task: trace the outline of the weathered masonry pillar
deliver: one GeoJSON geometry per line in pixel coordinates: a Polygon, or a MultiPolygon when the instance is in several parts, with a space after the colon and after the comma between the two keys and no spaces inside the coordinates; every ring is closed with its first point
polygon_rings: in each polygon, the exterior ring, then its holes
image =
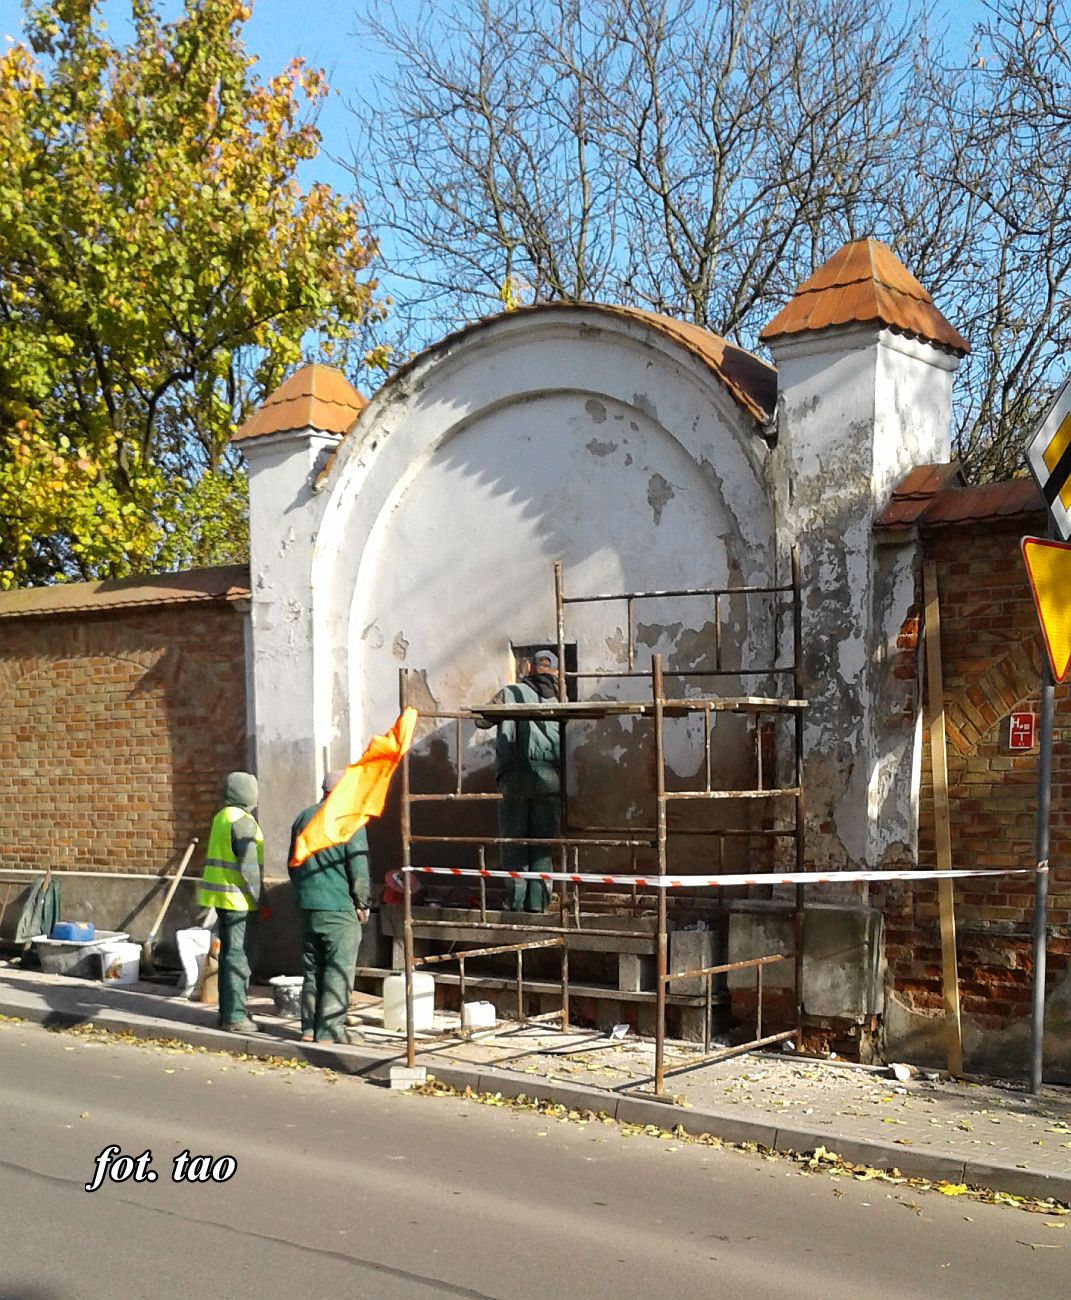
{"type": "Polygon", "coordinates": [[[250,499],[250,573],[257,774],[260,788],[260,821],[266,840],[266,870],[269,875],[284,874],[291,820],[316,794],[322,774],[321,748],[329,739],[316,733],[318,683],[314,674],[312,562],[322,505],[314,490],[315,481],[345,431],[350,428],[366,403],[337,370],[310,364],[288,379],[240,429],[234,440],[247,461],[250,499]]]}
{"type": "Polygon", "coordinates": [[[929,295],[885,245],[870,239],[848,243],[808,279],[762,333],[778,366],[777,444],[774,474],[783,551],[795,540],[800,545],[803,594],[803,637],[809,708],[805,731],[809,858],[823,868],[871,867],[916,859],[920,744],[919,693],[913,684],[892,679],[890,667],[901,628],[914,613],[916,556],[912,540],[876,545],[872,525],[896,486],[912,468],[949,460],[952,380],[968,345],[935,307],[929,295]]]}

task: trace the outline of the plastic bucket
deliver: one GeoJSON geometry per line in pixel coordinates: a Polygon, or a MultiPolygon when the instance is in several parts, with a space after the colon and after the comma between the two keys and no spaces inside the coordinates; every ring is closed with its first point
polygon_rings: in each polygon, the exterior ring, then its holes
{"type": "Polygon", "coordinates": [[[135,943],[123,942],[105,944],[99,951],[102,981],[111,984],[128,985],[138,982],[140,971],[141,946],[135,943]]]}
{"type": "Polygon", "coordinates": [[[277,1015],[284,1018],[294,1018],[300,1016],[300,1004],[303,981],[302,976],[276,976],[268,980],[273,992],[274,1007],[277,1015]]]}
{"type": "MultiPolygon", "coordinates": [[[[406,1027],[405,977],[401,973],[388,976],[383,981],[383,1024],[385,1029],[397,1032],[404,1032],[406,1027]]],[[[433,1029],[434,1011],[435,983],[432,975],[426,972],[415,971],[413,975],[413,1022],[415,1031],[426,1031],[433,1029]]]]}

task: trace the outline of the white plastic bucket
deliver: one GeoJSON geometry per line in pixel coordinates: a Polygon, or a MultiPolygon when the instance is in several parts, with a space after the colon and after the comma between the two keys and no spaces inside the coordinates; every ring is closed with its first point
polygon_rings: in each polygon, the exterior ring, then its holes
{"type": "Polygon", "coordinates": [[[119,942],[104,945],[99,951],[101,966],[101,977],[105,983],[125,985],[136,983],[139,978],[140,968],[141,946],[135,943],[119,942]]]}
{"type": "MultiPolygon", "coordinates": [[[[406,1028],[405,975],[398,973],[387,976],[383,983],[383,1020],[384,1028],[391,1031],[404,1032],[406,1028]]],[[[413,1022],[415,1031],[424,1031],[433,1029],[435,985],[433,976],[426,972],[415,971],[413,975],[413,1022]]]]}

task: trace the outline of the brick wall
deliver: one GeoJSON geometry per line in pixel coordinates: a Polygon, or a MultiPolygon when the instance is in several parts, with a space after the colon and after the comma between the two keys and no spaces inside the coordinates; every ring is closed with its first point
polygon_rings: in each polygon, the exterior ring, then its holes
{"type": "Polygon", "coordinates": [[[5,787],[0,806],[0,867],[66,866],[117,871],[155,870],[175,859],[194,834],[202,841],[192,866],[200,863],[209,822],[217,807],[221,774],[246,765],[243,616],[232,604],[205,602],[86,613],[0,619],[0,761],[5,787]]]}
{"type": "MultiPolygon", "coordinates": [[[[1018,546],[1023,534],[1044,535],[1044,518],[1005,524],[992,521],[931,531],[925,538],[925,554],[936,562],[939,586],[953,866],[1033,867],[1037,754],[1010,756],[999,753],[1000,721],[1014,708],[1037,710],[1042,649],[1037,619],[1018,546]]],[[[983,1029],[998,1029],[1029,1010],[1033,878],[1025,877],[956,882],[956,911],[962,1010],[983,1029]]],[[[890,969],[898,992],[912,1007],[941,1007],[941,955],[936,885],[889,885],[871,895],[884,904],[890,969]]],[[[1050,988],[1067,969],[1071,955],[1071,882],[1067,868],[1071,841],[1071,712],[1067,687],[1057,688],[1054,761],[1048,977],[1050,988]]],[[[928,735],[924,740],[920,820],[920,867],[936,867],[932,773],[928,735]]],[[[921,657],[916,670],[926,680],[921,657]]]]}

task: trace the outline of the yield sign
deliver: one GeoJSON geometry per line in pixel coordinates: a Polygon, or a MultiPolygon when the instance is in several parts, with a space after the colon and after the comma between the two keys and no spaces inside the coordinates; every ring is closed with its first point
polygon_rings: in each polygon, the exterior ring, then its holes
{"type": "Polygon", "coordinates": [[[1046,416],[1042,420],[1026,448],[1026,460],[1063,539],[1071,540],[1071,380],[1067,380],[1046,416]]]}
{"type": "Polygon", "coordinates": [[[1021,546],[1055,681],[1060,683],[1066,680],[1071,662],[1071,544],[1030,537],[1022,538],[1021,546]]]}

